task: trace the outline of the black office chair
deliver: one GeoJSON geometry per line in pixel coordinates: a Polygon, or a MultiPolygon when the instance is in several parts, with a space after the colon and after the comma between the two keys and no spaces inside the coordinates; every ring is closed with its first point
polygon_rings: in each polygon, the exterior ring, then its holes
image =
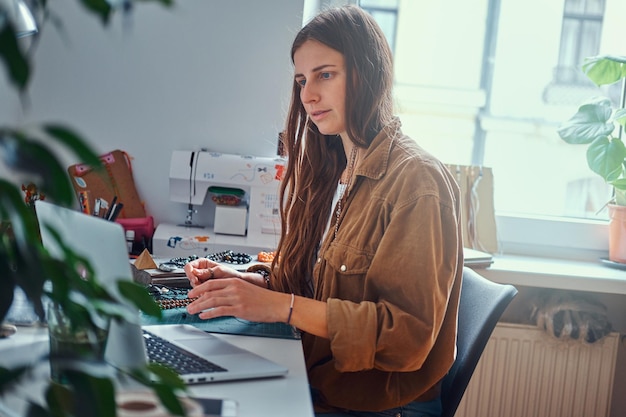
{"type": "Polygon", "coordinates": [[[486,279],[470,268],[465,267],[463,273],[458,319],[457,356],[453,366],[443,380],[441,396],[443,409],[442,417],[453,417],[491,334],[497,322],[508,305],[518,292],[515,286],[495,283],[486,279]]]}

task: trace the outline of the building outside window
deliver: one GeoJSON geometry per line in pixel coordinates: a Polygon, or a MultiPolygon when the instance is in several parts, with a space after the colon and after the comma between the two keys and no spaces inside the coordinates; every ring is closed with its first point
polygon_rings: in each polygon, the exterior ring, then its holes
{"type": "Polygon", "coordinates": [[[595,55],[599,53],[602,31],[602,25],[605,6],[604,0],[565,0],[558,63],[555,72],[555,78],[558,83],[578,84],[587,82],[587,78],[579,70],[580,63],[587,57],[595,55]]]}

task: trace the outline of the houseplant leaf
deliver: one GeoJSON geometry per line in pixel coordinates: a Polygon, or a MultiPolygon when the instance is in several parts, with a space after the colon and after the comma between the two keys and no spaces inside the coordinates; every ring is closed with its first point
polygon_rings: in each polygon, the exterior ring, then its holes
{"type": "MultiPolygon", "coordinates": [[[[9,222],[11,226],[11,236],[17,248],[23,251],[30,247],[30,242],[37,240],[39,236],[38,227],[34,214],[24,202],[21,195],[15,185],[3,179],[0,179],[0,218],[9,222]]],[[[7,234],[2,234],[2,244],[10,245],[7,234]]],[[[16,254],[12,254],[12,259],[16,254]]]]}
{"type": "Polygon", "coordinates": [[[132,302],[142,311],[147,314],[161,319],[162,314],[162,310],[154,300],[154,299],[144,287],[134,282],[120,280],[118,283],[118,288],[121,294],[127,299],[132,302]]]}
{"type": "Polygon", "coordinates": [[[64,168],[58,160],[55,153],[47,146],[23,132],[3,128],[0,132],[0,147],[5,164],[10,168],[18,172],[27,174],[36,179],[41,191],[52,196],[57,203],[67,206],[73,203],[74,192],[64,168]]]}
{"type": "Polygon", "coordinates": [[[8,260],[8,255],[5,251],[4,246],[0,246],[0,275],[4,278],[0,280],[0,323],[8,312],[13,301],[14,295],[15,283],[12,278],[13,272],[11,269],[11,264],[8,260]]]}
{"type": "Polygon", "coordinates": [[[613,181],[620,177],[624,169],[623,164],[626,157],[626,148],[621,140],[614,138],[602,137],[595,140],[589,147],[587,151],[587,161],[590,169],[604,178],[608,182],[613,181]]]}
{"type": "Polygon", "coordinates": [[[4,24],[0,29],[0,58],[6,68],[10,82],[21,92],[25,90],[30,77],[30,66],[28,61],[20,49],[17,40],[14,28],[11,24],[4,24]]]}
{"type": "Polygon", "coordinates": [[[31,370],[31,366],[22,365],[11,368],[0,367],[0,394],[4,393],[14,387],[15,382],[24,376],[28,372],[31,370]]]}
{"type": "Polygon", "coordinates": [[[605,137],[611,134],[614,129],[614,124],[609,122],[612,112],[610,99],[606,98],[595,98],[580,106],[577,112],[569,120],[565,122],[559,127],[558,132],[559,136],[566,142],[572,144],[589,144],[599,137],[605,137]]]}
{"type": "Polygon", "coordinates": [[[615,111],[613,118],[614,122],[615,122],[625,127],[626,127],[626,108],[622,108],[615,111]]]}
{"type": "Polygon", "coordinates": [[[73,151],[81,162],[92,166],[97,166],[102,164],[98,156],[87,144],[87,140],[72,129],[63,125],[50,123],[42,126],[45,132],[65,146],[69,150],[73,151]]]}
{"type": "Polygon", "coordinates": [[[611,183],[615,188],[622,190],[626,190],[626,178],[621,178],[617,180],[616,180],[611,183]]]}
{"type": "Polygon", "coordinates": [[[90,12],[94,14],[99,17],[104,26],[108,25],[112,9],[109,3],[105,0],[80,0],[80,3],[90,12]]]}
{"type": "Polygon", "coordinates": [[[626,75],[626,69],[623,64],[626,64],[626,57],[622,56],[603,55],[587,58],[583,64],[582,69],[589,79],[599,86],[612,84],[618,81],[626,75]]]}

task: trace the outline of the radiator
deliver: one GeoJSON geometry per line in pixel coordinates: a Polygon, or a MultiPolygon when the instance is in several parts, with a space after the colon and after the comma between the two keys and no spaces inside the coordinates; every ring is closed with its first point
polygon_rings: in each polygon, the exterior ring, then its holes
{"type": "Polygon", "coordinates": [[[592,345],[574,341],[559,341],[534,326],[500,323],[496,327],[479,362],[457,411],[454,417],[605,417],[609,415],[619,337],[619,333],[612,333],[592,345]]]}

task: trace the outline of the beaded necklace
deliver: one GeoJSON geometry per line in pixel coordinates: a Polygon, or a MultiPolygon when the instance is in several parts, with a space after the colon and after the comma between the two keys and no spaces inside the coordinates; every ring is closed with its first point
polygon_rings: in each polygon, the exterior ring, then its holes
{"type": "Polygon", "coordinates": [[[352,183],[353,174],[356,162],[358,151],[358,147],[353,145],[351,151],[347,168],[348,180],[345,186],[340,190],[340,194],[337,202],[335,214],[336,215],[335,220],[334,237],[336,238],[339,226],[339,221],[341,216],[342,210],[342,202],[344,198],[352,183]]]}

